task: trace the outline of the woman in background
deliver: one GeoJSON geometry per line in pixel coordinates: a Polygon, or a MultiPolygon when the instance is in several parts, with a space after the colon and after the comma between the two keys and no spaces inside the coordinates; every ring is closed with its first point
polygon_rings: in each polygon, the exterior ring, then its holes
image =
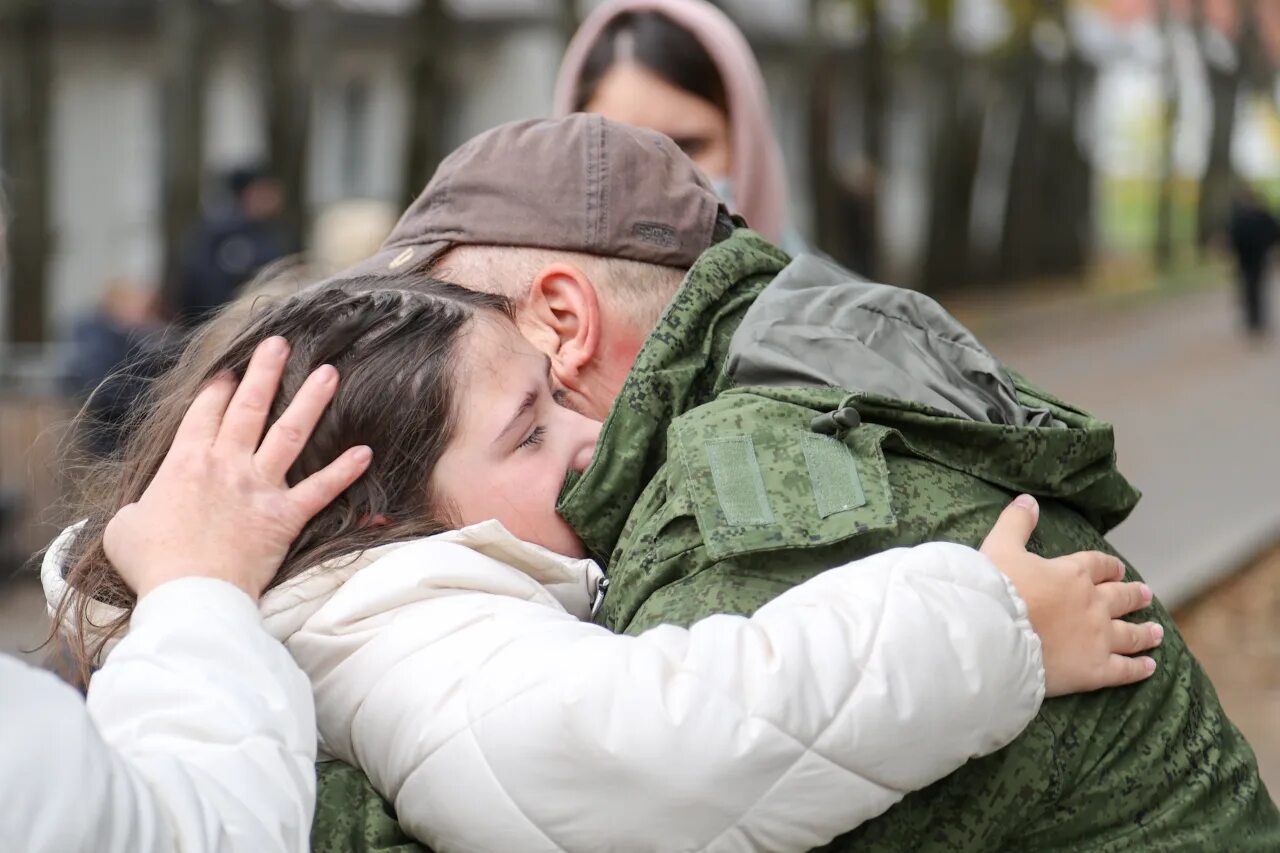
{"type": "Polygon", "coordinates": [[[723,12],[703,0],[613,0],[600,5],[581,25],[568,47],[559,72],[554,99],[555,116],[582,111],[667,134],[703,170],[732,211],[743,216],[754,230],[793,254],[805,248],[788,221],[785,167],[773,128],[766,89],[760,68],[743,34],[723,12]]]}

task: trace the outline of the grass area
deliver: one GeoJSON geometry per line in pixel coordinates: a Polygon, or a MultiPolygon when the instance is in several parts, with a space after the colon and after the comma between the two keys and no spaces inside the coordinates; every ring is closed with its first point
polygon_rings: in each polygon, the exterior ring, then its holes
{"type": "MultiPolygon", "coordinates": [[[[1156,180],[1137,178],[1108,178],[1101,184],[1099,201],[1099,232],[1101,236],[1100,248],[1109,253],[1150,255],[1155,239],[1159,184],[1156,180]]],[[[1175,253],[1175,265],[1194,259],[1199,185],[1197,181],[1180,177],[1173,184],[1172,235],[1175,253]]],[[[1273,210],[1280,210],[1280,178],[1253,181],[1252,186],[1273,210]]]]}
{"type": "MultiPolygon", "coordinates": [[[[1111,295],[1186,291],[1221,285],[1233,277],[1232,263],[1219,246],[1203,252],[1196,247],[1197,208],[1199,192],[1198,182],[1187,179],[1176,180],[1173,190],[1172,231],[1174,253],[1170,270],[1160,271],[1155,268],[1153,253],[1156,229],[1158,184],[1155,180],[1114,178],[1105,181],[1100,191],[1098,258],[1085,282],[1086,290],[1111,295]]],[[[1274,205],[1280,208],[1280,180],[1259,182],[1257,189],[1274,205]]]]}
{"type": "Polygon", "coordinates": [[[1098,294],[1120,296],[1149,293],[1172,293],[1201,290],[1222,285],[1232,279],[1233,271],[1230,259],[1216,253],[1209,253],[1198,257],[1189,253],[1179,259],[1171,269],[1164,271],[1157,270],[1151,257],[1133,254],[1125,255],[1109,255],[1098,260],[1091,269],[1084,283],[1084,289],[1098,294]]]}
{"type": "MultiPolygon", "coordinates": [[[[1102,249],[1109,253],[1124,255],[1136,254],[1149,255],[1155,242],[1158,192],[1158,182],[1144,179],[1110,178],[1103,183],[1100,193],[1099,221],[1102,249]]],[[[1182,263],[1186,256],[1195,254],[1196,211],[1199,189],[1197,181],[1183,179],[1175,182],[1173,190],[1172,233],[1175,250],[1175,263],[1182,263]]]]}

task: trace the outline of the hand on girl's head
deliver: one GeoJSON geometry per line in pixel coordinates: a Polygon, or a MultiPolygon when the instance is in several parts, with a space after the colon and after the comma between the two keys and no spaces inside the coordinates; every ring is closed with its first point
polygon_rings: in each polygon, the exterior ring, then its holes
{"type": "Polygon", "coordinates": [[[103,546],[112,565],[139,598],[163,582],[181,577],[200,576],[226,580],[256,599],[275,576],[292,543],[306,523],[363,474],[373,457],[369,447],[352,447],[327,466],[291,488],[285,479],[339,385],[336,369],[326,364],[311,373],[279,419],[262,435],[289,356],[288,343],[275,336],[262,342],[256,349],[239,384],[229,374],[216,377],[194,398],[156,475],[137,502],[121,507],[103,532],[103,546]]]}

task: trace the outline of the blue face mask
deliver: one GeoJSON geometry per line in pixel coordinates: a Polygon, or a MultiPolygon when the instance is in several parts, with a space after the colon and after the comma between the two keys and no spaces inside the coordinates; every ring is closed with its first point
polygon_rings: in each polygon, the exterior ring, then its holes
{"type": "Polygon", "coordinates": [[[718,195],[721,200],[731,212],[736,212],[736,202],[734,198],[732,179],[726,176],[711,178],[710,181],[713,191],[718,195]]]}

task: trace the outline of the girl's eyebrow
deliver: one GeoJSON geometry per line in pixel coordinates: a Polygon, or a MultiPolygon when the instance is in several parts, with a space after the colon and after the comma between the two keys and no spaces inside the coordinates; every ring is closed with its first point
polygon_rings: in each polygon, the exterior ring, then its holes
{"type": "MultiPolygon", "coordinates": [[[[527,393],[511,418],[492,443],[497,443],[512,430],[525,413],[536,403],[539,392],[532,390],[527,393]]],[[[544,354],[545,372],[546,381],[549,386],[551,381],[552,362],[549,356],[544,354]]]]}
{"type": "Polygon", "coordinates": [[[513,415],[506,425],[494,440],[495,444],[502,440],[505,436],[515,428],[523,415],[531,409],[537,399],[537,392],[531,390],[524,397],[513,415]]]}

